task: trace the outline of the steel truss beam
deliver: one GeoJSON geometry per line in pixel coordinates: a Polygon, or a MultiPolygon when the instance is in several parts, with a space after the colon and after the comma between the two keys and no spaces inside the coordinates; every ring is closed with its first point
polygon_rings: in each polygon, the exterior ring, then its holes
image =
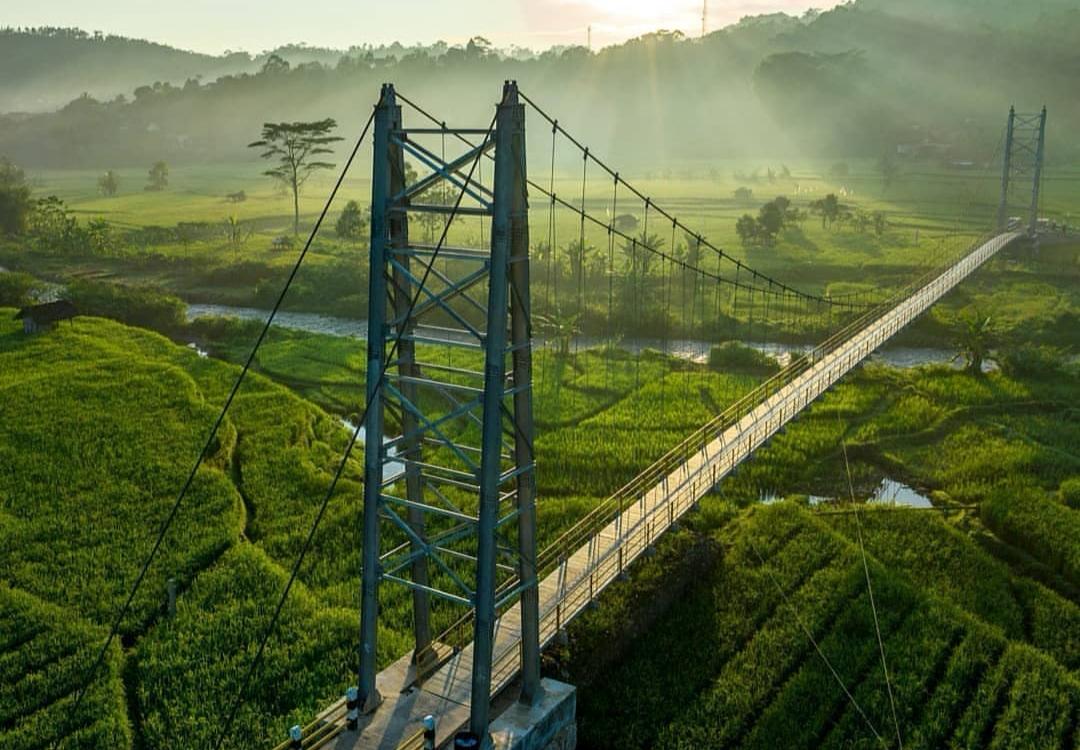
{"type": "Polygon", "coordinates": [[[1020,178],[1030,178],[1032,182],[1028,227],[1029,234],[1033,237],[1037,236],[1039,202],[1043,167],[1045,156],[1045,134],[1047,111],[1044,106],[1040,112],[1035,114],[1020,114],[1010,107],[1005,141],[1001,189],[997,219],[998,229],[1004,231],[1008,223],[1010,188],[1020,178]]]}
{"type": "Polygon", "coordinates": [[[405,127],[392,85],[385,85],[375,119],[369,291],[367,389],[372,406],[366,419],[362,573],[360,701],[367,711],[379,704],[375,681],[379,589],[383,582],[402,586],[412,592],[416,662],[434,654],[430,625],[432,599],[471,608],[475,623],[470,730],[487,737],[494,624],[501,608],[520,599],[523,637],[523,700],[532,701],[539,689],[539,623],[536,575],[535,466],[533,451],[532,381],[524,106],[518,100],[516,83],[506,82],[493,130],[405,127]],[[490,221],[490,248],[453,247],[446,240],[455,219],[463,215],[490,221]],[[409,239],[409,218],[418,214],[442,215],[448,224],[438,245],[415,243],[409,239]],[[483,142],[454,157],[441,156],[421,141],[449,134],[484,135],[483,142]],[[465,347],[467,363],[434,364],[424,346],[465,347]],[[477,161],[493,152],[495,169],[490,187],[474,176],[477,161]],[[442,205],[426,197],[440,184],[461,200],[459,205],[442,205]],[[428,172],[405,184],[405,156],[428,172]],[[403,466],[405,471],[386,476],[387,465],[403,466]],[[399,422],[388,430],[386,415],[399,422]]]}

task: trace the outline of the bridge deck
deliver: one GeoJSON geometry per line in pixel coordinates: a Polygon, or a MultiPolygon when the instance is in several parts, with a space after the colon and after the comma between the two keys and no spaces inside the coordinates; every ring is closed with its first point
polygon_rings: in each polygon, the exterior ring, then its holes
{"type": "MultiPolygon", "coordinates": [[[[699,499],[816,398],[1020,234],[1011,232],[989,240],[828,354],[822,355],[812,366],[710,442],[623,511],[619,517],[573,553],[540,582],[541,642],[545,646],[568,621],[572,620],[699,499]]],[[[418,688],[413,687],[407,656],[379,674],[378,685],[385,702],[371,716],[363,718],[359,731],[341,731],[333,742],[335,750],[373,749],[390,750],[413,743],[422,718],[428,713],[438,717],[438,742],[444,742],[467,723],[473,650],[470,643],[418,688]]],[[[520,613],[515,605],[497,622],[492,675],[493,695],[510,685],[520,670],[520,613]]]]}

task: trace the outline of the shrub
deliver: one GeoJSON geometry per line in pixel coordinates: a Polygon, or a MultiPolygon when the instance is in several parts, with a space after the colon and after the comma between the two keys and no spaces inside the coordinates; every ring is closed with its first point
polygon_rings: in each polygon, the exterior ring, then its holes
{"type": "Polygon", "coordinates": [[[0,306],[21,307],[31,302],[31,294],[36,283],[36,279],[28,274],[11,272],[9,273],[0,273],[0,306]]]}
{"type": "Polygon", "coordinates": [[[81,314],[109,318],[125,323],[167,332],[177,331],[185,325],[186,305],[182,300],[153,287],[139,287],[83,280],[70,284],[69,296],[81,314]]]}
{"type": "Polygon", "coordinates": [[[718,371],[730,371],[758,375],[770,375],[780,371],[780,365],[776,360],[764,353],[734,341],[730,341],[710,349],[708,368],[718,371]]]}
{"type": "Polygon", "coordinates": [[[0,234],[18,235],[25,231],[33,208],[30,188],[26,183],[24,172],[5,158],[0,158],[0,234]]]}
{"type": "Polygon", "coordinates": [[[1066,368],[1067,357],[1065,352],[1060,349],[1045,345],[1025,344],[997,358],[1003,372],[1011,377],[1024,377],[1033,378],[1060,375],[1066,368]]]}
{"type": "Polygon", "coordinates": [[[1075,510],[1080,510],[1080,477],[1073,477],[1062,482],[1059,488],[1059,496],[1062,502],[1069,507],[1075,510]]]}

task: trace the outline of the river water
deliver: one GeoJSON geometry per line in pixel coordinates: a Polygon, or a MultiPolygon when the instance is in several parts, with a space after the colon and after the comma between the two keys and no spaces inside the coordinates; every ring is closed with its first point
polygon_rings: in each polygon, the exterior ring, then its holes
{"type": "MultiPolygon", "coordinates": [[[[281,328],[362,340],[366,339],[367,325],[365,320],[345,318],[314,313],[279,311],[275,317],[275,325],[281,328]]],[[[674,339],[666,341],[652,338],[622,338],[618,346],[634,354],[646,349],[665,351],[676,357],[702,363],[706,361],[713,342],[688,339],[674,339]]],[[[947,349],[911,347],[891,347],[875,353],[872,358],[896,367],[908,368],[926,364],[944,364],[953,362],[954,352],[947,349]]],[[[208,317],[221,317],[264,322],[270,311],[258,308],[207,304],[190,304],[187,309],[188,321],[208,317]]],[[[772,357],[783,366],[790,361],[791,356],[806,353],[814,347],[807,345],[793,345],[768,342],[741,342],[772,357]]],[[[600,345],[606,342],[598,337],[578,336],[571,346],[582,349],[600,345]]],[[[429,334],[434,338],[446,340],[446,334],[441,332],[429,334]]],[[[539,344],[544,340],[537,338],[539,344]]]]}
{"type": "MultiPolygon", "coordinates": [[[[908,485],[888,477],[884,477],[873,492],[857,499],[876,505],[889,505],[914,508],[930,508],[934,507],[930,498],[908,485]]],[[[808,495],[808,500],[811,505],[818,505],[848,500],[848,498],[836,498],[817,495],[808,495]]],[[[760,501],[766,504],[776,502],[784,498],[774,492],[762,492],[759,497],[760,501]]]]}

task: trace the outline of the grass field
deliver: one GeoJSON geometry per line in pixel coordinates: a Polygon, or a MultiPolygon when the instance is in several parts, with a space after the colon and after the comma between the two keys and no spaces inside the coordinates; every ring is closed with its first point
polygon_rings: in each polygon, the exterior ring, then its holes
{"type": "MultiPolygon", "coordinates": [[[[831,162],[791,163],[791,178],[745,177],[781,167],[766,160],[705,164],[692,171],[662,171],[629,176],[641,191],[718,247],[747,264],[814,293],[843,294],[897,287],[945,250],[969,241],[990,227],[996,210],[997,175],[982,167],[969,173],[926,164],[907,164],[895,184],[885,189],[872,161],[851,160],[845,177],[827,177],[831,162]],[[785,230],[772,247],[742,247],[735,232],[736,218],[783,194],[802,210],[831,191],[847,206],[862,213],[885,212],[890,226],[881,234],[847,225],[825,228],[815,215],[785,230]],[[733,197],[739,186],[753,190],[750,199],[733,197]]],[[[274,238],[291,235],[291,200],[262,175],[256,162],[174,168],[167,191],[144,192],[145,175],[137,170],[120,171],[120,194],[106,199],[96,192],[97,173],[86,171],[45,171],[32,175],[37,195],[58,194],[81,219],[102,218],[129,236],[95,252],[54,254],[40,246],[31,255],[14,246],[0,252],[0,263],[56,278],[91,274],[131,282],[160,284],[189,300],[253,305],[271,300],[296,252],[275,247],[274,238]],[[202,224],[187,240],[169,236],[179,223],[202,224]],[[241,222],[240,239],[227,241],[224,222],[232,216],[241,222]],[[248,199],[232,204],[225,197],[243,189],[248,199]],[[135,231],[149,227],[167,230],[164,235],[135,231]]],[[[362,316],[364,246],[335,238],[332,224],[347,199],[366,207],[369,201],[368,166],[361,160],[344,185],[317,240],[291,301],[298,308],[362,316]],[[321,289],[322,294],[304,294],[303,286],[321,289]]],[[[558,162],[553,180],[547,160],[534,160],[533,180],[604,222],[627,213],[638,222],[633,234],[648,233],[665,252],[685,253],[692,242],[653,211],[625,192],[613,202],[611,181],[597,169],[587,176],[584,195],[578,167],[558,162]]],[[[565,248],[583,238],[580,218],[564,206],[552,212],[545,197],[533,195],[530,216],[534,263],[534,296],[540,306],[575,306],[575,272],[565,248]],[[556,266],[541,257],[543,244],[558,248],[556,266]],[[551,288],[561,285],[562,292],[553,303],[551,288]]],[[[603,279],[613,265],[619,275],[627,259],[618,238],[611,249],[606,227],[584,223],[586,289],[607,287],[603,279]]],[[[1080,210],[1080,195],[1071,182],[1050,177],[1044,191],[1044,213],[1062,220],[1080,210]]],[[[301,199],[302,233],[308,232],[332,183],[329,172],[311,179],[301,199]]],[[[457,220],[447,237],[448,245],[483,246],[491,239],[478,218],[457,220]]],[[[718,263],[710,250],[703,249],[700,265],[730,278],[735,267],[718,263]]],[[[414,226],[412,235],[434,242],[439,228],[414,226]]],[[[666,268],[657,261],[650,275],[660,277],[666,268]]],[[[588,305],[601,306],[598,293],[589,295],[588,305]]],[[[1076,252],[1065,263],[1076,273],[1076,252]]]]}
{"type": "MultiPolygon", "coordinates": [[[[1007,367],[981,378],[941,366],[902,371],[870,366],[848,379],[724,483],[661,555],[579,624],[557,666],[581,685],[582,739],[595,747],[868,746],[869,724],[890,743],[891,712],[883,697],[858,538],[863,537],[881,611],[882,639],[893,661],[905,747],[1067,747],[1076,742],[1080,657],[1080,566],[1074,485],[1080,476],[1079,377],[1066,350],[1051,369],[1007,367]],[[844,498],[847,490],[845,443],[857,494],[864,497],[884,476],[907,482],[954,511],[944,520],[931,512],[866,510],[859,530],[844,506],[803,507],[807,495],[844,498]],[[689,543],[718,545],[722,557],[649,623],[622,622],[620,604],[665,583],[664,567],[689,543]],[[869,719],[852,711],[798,621],[817,637],[869,719]],[[622,631],[623,650],[609,655],[604,681],[581,671],[622,631]],[[747,511],[767,494],[794,501],[747,511]]],[[[206,320],[168,334],[211,350],[209,358],[152,332],[86,317],[44,336],[23,337],[8,308],[0,311],[0,466],[0,608],[0,741],[31,748],[47,726],[73,748],[192,748],[210,744],[303,540],[347,437],[339,417],[355,417],[362,404],[365,365],[361,341],[277,329],[272,332],[192,488],[79,716],[61,722],[74,682],[101,642],[254,337],[252,326],[206,320]],[[175,615],[165,607],[170,578],[180,589],[175,615]]],[[[795,178],[752,182],[753,199],[735,200],[733,172],[752,173],[764,163],[720,163],[710,172],[633,175],[640,188],[746,262],[810,290],[838,293],[899,286],[944,249],[960,250],[978,227],[958,220],[974,191],[978,215],[993,210],[993,184],[936,169],[929,179],[910,173],[883,194],[872,163],[853,162],[849,178],[826,180],[827,163],[791,164],[795,178]],[[815,216],[785,232],[775,247],[742,247],[734,237],[735,218],[784,193],[801,207],[831,190],[865,211],[888,211],[891,226],[882,234],[824,227],[815,216]]],[[[297,252],[271,249],[272,239],[290,231],[289,203],[249,164],[174,169],[167,192],[145,193],[142,172],[122,172],[120,196],[100,198],[90,171],[34,174],[38,194],[59,193],[83,220],[102,215],[128,238],[101,252],[68,254],[19,242],[0,246],[0,264],[61,280],[84,276],[162,286],[190,300],[266,305],[297,252]],[[221,238],[151,241],[141,228],[199,221],[215,228],[234,214],[252,235],[234,246],[221,238]],[[225,194],[240,190],[248,200],[229,204],[225,194]]],[[[562,358],[546,347],[535,355],[535,399],[541,546],[759,381],[761,373],[693,364],[653,351],[637,357],[615,349],[576,349],[562,358]]],[[[317,536],[233,737],[235,747],[266,747],[353,682],[359,583],[360,468],[355,457],[317,536]]],[[[990,310],[1003,356],[1020,353],[1019,341],[1076,346],[1080,245],[1063,243],[997,259],[904,336],[909,343],[952,348],[957,313],[990,310]]],[[[322,230],[288,307],[364,317],[365,251],[322,230]]],[[[384,590],[380,664],[408,651],[410,612],[404,592],[384,590]]],[[[573,305],[573,273],[564,260],[557,272],[536,260],[534,298],[543,306],[561,283],[563,304],[573,305]]],[[[558,248],[581,237],[578,220],[565,210],[555,215],[550,237],[558,248]]],[[[547,206],[534,196],[531,215],[533,248],[550,240],[547,206]]],[[[585,205],[600,216],[609,210],[610,184],[588,183],[585,205]]],[[[473,219],[453,226],[451,244],[481,244],[484,230],[473,219]]],[[[478,369],[476,355],[431,347],[422,357],[478,369]]],[[[607,287],[601,267],[590,282],[587,307],[604,316],[607,287]]],[[[304,222],[311,222],[329,182],[314,180],[303,203],[304,222]]],[[[1047,208],[1064,216],[1073,197],[1048,182],[1047,208]]],[[[557,193],[580,197],[581,183],[567,171],[554,177],[557,193]]],[[[772,320],[757,320],[759,335],[774,337],[790,322],[774,310],[772,320]]],[[[368,183],[358,176],[339,198],[364,200],[368,183]]],[[[603,229],[585,235],[603,259],[609,249],[603,229]]],[[[437,610],[437,627],[457,612],[437,610]]],[[[806,327],[808,341],[825,329],[806,327]]]]}
{"type": "MultiPolygon", "coordinates": [[[[917,647],[900,635],[910,625],[944,654],[967,643],[990,654],[982,689],[1019,702],[993,725],[974,694],[947,704],[939,724],[911,722],[909,731],[942,732],[942,722],[984,736],[988,726],[1019,724],[1008,736],[1048,738],[1063,727],[1026,725],[1023,690],[1071,691],[1080,655],[1072,509],[1058,499],[1058,487],[1079,474],[1073,412],[1058,407],[1076,392],[1076,374],[1018,379],[999,372],[981,379],[945,369],[898,371],[871,368],[829,396],[722,487],[698,520],[730,543],[756,526],[737,515],[766,488],[779,494],[843,494],[839,439],[848,441],[858,488],[887,472],[933,490],[939,503],[979,503],[985,511],[944,523],[932,515],[881,510],[864,519],[865,536],[890,616],[887,643],[899,653],[917,647]],[[990,441],[972,436],[977,427],[993,435],[990,441]],[[1012,482],[1001,487],[1003,465],[1012,482]]],[[[5,584],[12,593],[0,616],[25,621],[52,606],[78,631],[65,675],[85,663],[118,605],[235,369],[144,331],[97,319],[81,319],[47,336],[24,337],[10,321],[0,335],[5,423],[19,426],[0,441],[0,453],[15,467],[0,490],[5,584]]],[[[63,730],[72,742],[84,730],[123,746],[131,735],[153,747],[189,747],[210,741],[219,706],[227,705],[307,527],[345,434],[334,417],[258,375],[244,389],[125,626],[125,653],[117,652],[113,676],[102,674],[100,721],[63,730]],[[165,581],[176,578],[181,592],[175,617],[165,613],[165,581]]],[[[540,527],[545,541],[756,381],[751,375],[719,374],[655,356],[638,358],[593,350],[538,371],[540,527]]],[[[352,679],[358,574],[359,474],[354,465],[319,534],[267,659],[267,667],[241,718],[240,746],[261,747],[335,695],[352,679]]],[[[767,709],[775,699],[804,706],[799,690],[821,695],[828,684],[776,600],[773,613],[734,622],[743,640],[715,631],[725,646],[700,665],[701,674],[662,734],[619,734],[630,742],[697,743],[692,726],[712,725],[711,711],[727,717],[710,741],[755,744],[784,734],[767,709]],[[779,663],[745,686],[735,646],[748,639],[795,649],[796,661],[779,663]],[[729,683],[751,689],[754,723],[728,708],[729,683]]],[[[823,516],[833,531],[792,510],[786,523],[807,526],[806,541],[820,565],[800,558],[798,569],[822,582],[797,605],[820,618],[824,643],[865,639],[865,621],[836,619],[836,590],[861,603],[849,516],[823,516]]],[[[328,392],[342,397],[357,386],[355,343],[286,335],[269,343],[261,364],[268,375],[303,364],[312,378],[338,378],[328,392]]],[[[408,650],[409,611],[401,592],[386,591],[382,662],[408,650]]],[[[28,703],[13,692],[0,705],[14,719],[1,737],[14,739],[62,707],[61,697],[28,703]]],[[[753,561],[728,557],[715,592],[760,596],[769,588],[753,561]],[[728,578],[755,575],[757,584],[728,578]]],[[[834,697],[819,722],[818,738],[862,737],[863,728],[834,697]]],[[[865,648],[845,656],[872,701],[873,651],[865,648]]],[[[632,655],[620,662],[619,691],[650,681],[632,655]]],[[[586,729],[604,700],[637,705],[590,687],[581,706],[586,729]]],[[[767,551],[787,537],[779,524],[757,542],[771,565],[788,565],[767,551]]],[[[3,657],[18,665],[39,658],[17,637],[3,657]]],[[[664,642],[662,632],[649,630],[648,643],[664,642]]],[[[918,691],[929,672],[903,688],[918,691]]],[[[744,611],[732,600],[731,618],[744,611]]]]}
{"type": "MultiPolygon", "coordinates": [[[[704,522],[698,532],[714,535],[724,552],[707,577],[699,578],[601,675],[575,673],[576,661],[595,662],[595,650],[578,654],[602,627],[613,640],[636,619],[626,594],[636,583],[611,591],[604,606],[571,626],[569,645],[562,655],[564,676],[584,682],[579,698],[579,730],[585,746],[631,748],[660,747],[898,747],[898,732],[904,747],[935,748],[1027,747],[1068,748],[1074,743],[1080,686],[1075,673],[1044,651],[1031,648],[1019,636],[966,611],[937,583],[950,575],[973,576],[969,562],[998,575],[984,582],[990,604],[1010,591],[1000,568],[972,543],[932,515],[908,511],[870,511],[865,535],[880,542],[869,553],[868,563],[896,709],[895,724],[880,667],[875,624],[853,529],[831,529],[809,511],[784,503],[756,509],[716,530],[704,522]],[[905,530],[908,553],[920,564],[907,567],[887,538],[890,530],[905,530]],[[928,562],[941,572],[928,581],[921,566],[928,562]]],[[[1065,603],[1069,616],[1057,621],[1062,629],[1077,627],[1077,606],[1065,603]]]]}

